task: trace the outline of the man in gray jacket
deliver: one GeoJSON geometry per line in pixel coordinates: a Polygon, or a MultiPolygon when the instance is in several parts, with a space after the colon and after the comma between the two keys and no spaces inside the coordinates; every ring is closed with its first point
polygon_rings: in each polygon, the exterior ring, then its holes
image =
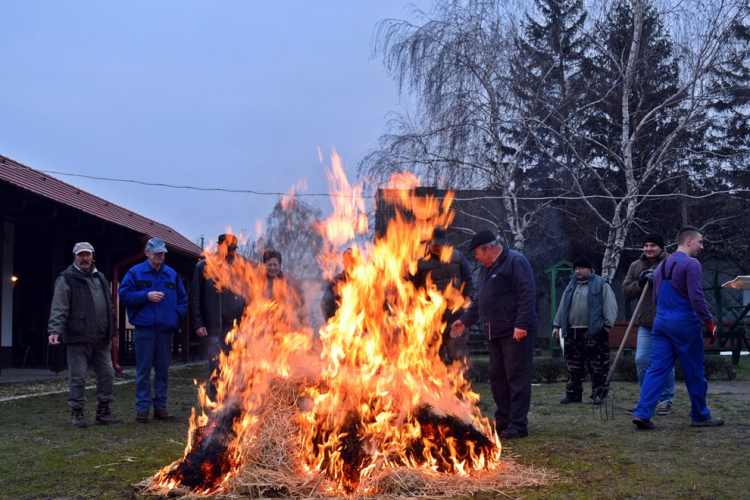
{"type": "Polygon", "coordinates": [[[94,247],[87,242],[80,242],[73,247],[74,261],[56,280],[48,325],[49,343],[53,345],[64,343],[67,348],[69,395],[68,403],[72,410],[72,424],[76,427],[86,427],[87,423],[84,416],[85,386],[89,366],[93,367],[97,379],[96,394],[98,405],[95,422],[104,425],[122,423],[122,419],[115,417],[108,407],[113,400],[114,376],[110,342],[116,333],[111,292],[108,282],[93,264],[94,247]]]}
{"type": "Polygon", "coordinates": [[[604,387],[609,368],[609,330],[614,324],[618,310],[615,296],[609,284],[601,277],[595,274],[588,258],[581,256],[574,260],[574,273],[563,295],[553,323],[553,338],[564,338],[564,354],[568,376],[566,395],[560,402],[561,404],[578,403],[582,402],[582,383],[588,370],[592,383],[591,399],[593,404],[601,405],[606,395],[604,387]]]}

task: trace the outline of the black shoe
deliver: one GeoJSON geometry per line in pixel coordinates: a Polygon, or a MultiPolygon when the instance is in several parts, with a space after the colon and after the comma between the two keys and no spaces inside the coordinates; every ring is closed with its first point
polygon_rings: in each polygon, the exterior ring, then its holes
{"type": "Polygon", "coordinates": [[[718,417],[714,417],[706,420],[698,421],[693,421],[691,424],[692,427],[712,427],[723,426],[724,422],[723,418],[718,417]]]}
{"type": "Polygon", "coordinates": [[[118,424],[123,423],[123,420],[113,415],[110,410],[108,406],[99,406],[95,418],[95,423],[103,425],[107,425],[118,424]]]}
{"type": "Polygon", "coordinates": [[[625,409],[624,412],[628,414],[633,414],[636,408],[637,407],[633,407],[631,408],[625,409]]]}
{"type": "Polygon", "coordinates": [[[561,399],[559,403],[562,404],[580,403],[582,402],[582,398],[572,398],[568,396],[565,396],[565,397],[561,399]]]}
{"type": "Polygon", "coordinates": [[[592,404],[595,405],[599,406],[603,404],[604,402],[604,400],[602,398],[598,397],[594,397],[592,400],[592,404]]]}
{"type": "Polygon", "coordinates": [[[503,430],[500,434],[501,439],[511,439],[524,438],[528,436],[528,431],[520,431],[516,429],[508,428],[510,429],[503,430]]]}
{"type": "Polygon", "coordinates": [[[636,417],[631,421],[639,428],[637,429],[645,430],[649,430],[654,429],[654,425],[652,421],[649,419],[643,419],[636,417]]]}
{"type": "Polygon", "coordinates": [[[146,411],[142,412],[137,412],[136,414],[135,421],[139,423],[148,423],[148,419],[149,413],[146,411]]]}
{"type": "Polygon", "coordinates": [[[83,409],[72,409],[72,424],[74,427],[83,428],[87,427],[87,422],[86,422],[83,409]]]}

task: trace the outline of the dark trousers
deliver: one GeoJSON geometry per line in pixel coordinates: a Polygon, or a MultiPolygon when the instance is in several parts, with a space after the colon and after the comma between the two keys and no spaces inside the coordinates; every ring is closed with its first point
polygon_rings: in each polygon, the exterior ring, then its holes
{"type": "Polygon", "coordinates": [[[571,399],[579,402],[582,398],[583,388],[583,381],[588,371],[591,378],[592,386],[591,399],[597,396],[602,398],[607,395],[603,393],[609,368],[610,355],[609,350],[609,336],[606,330],[594,337],[590,337],[586,328],[571,329],[567,331],[564,343],[564,354],[568,376],[566,388],[566,395],[571,399]]]}
{"type": "Polygon", "coordinates": [[[535,332],[528,332],[527,336],[519,342],[515,341],[512,336],[490,339],[489,343],[490,365],[490,381],[493,398],[497,407],[495,414],[495,420],[497,432],[507,429],[513,429],[526,433],[527,429],[531,395],[531,378],[535,339],[535,332]]]}
{"type": "Polygon", "coordinates": [[[447,322],[444,329],[443,329],[439,353],[444,362],[449,365],[456,361],[460,362],[464,371],[467,368],[469,355],[469,329],[467,328],[461,336],[457,338],[451,338],[450,333],[452,324],[460,318],[461,312],[454,314],[445,313],[443,321],[447,322]]]}
{"type": "Polygon", "coordinates": [[[209,358],[209,381],[207,389],[207,395],[212,401],[216,401],[216,394],[217,384],[220,373],[220,355],[223,351],[224,355],[228,355],[231,348],[226,342],[226,335],[234,326],[230,326],[222,332],[210,332],[206,339],[207,354],[209,358]]]}

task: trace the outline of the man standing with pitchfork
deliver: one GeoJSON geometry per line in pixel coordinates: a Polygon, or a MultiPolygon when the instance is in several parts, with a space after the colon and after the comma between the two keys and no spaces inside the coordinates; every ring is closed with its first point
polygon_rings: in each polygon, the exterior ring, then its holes
{"type": "MultiPolygon", "coordinates": [[[[642,256],[630,265],[621,289],[623,296],[626,300],[636,300],[640,298],[647,284],[650,283],[653,291],[653,273],[657,266],[670,255],[665,250],[664,238],[658,233],[652,232],[644,239],[642,256]]],[[[635,321],[638,325],[637,345],[635,358],[639,387],[643,386],[646,373],[651,364],[651,355],[653,343],[652,329],[656,311],[655,303],[647,297],[643,300],[640,310],[634,311],[635,321]]],[[[674,391],[674,377],[675,372],[673,368],[661,395],[656,410],[656,415],[669,415],[672,410],[674,391]]],[[[633,413],[634,408],[630,408],[626,413],[633,413]]]]}

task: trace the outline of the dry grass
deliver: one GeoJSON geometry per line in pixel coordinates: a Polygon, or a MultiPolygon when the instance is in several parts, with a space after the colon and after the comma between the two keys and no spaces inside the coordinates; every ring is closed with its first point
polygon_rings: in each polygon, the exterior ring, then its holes
{"type": "MultiPolygon", "coordinates": [[[[299,425],[296,420],[301,411],[298,401],[301,390],[301,383],[277,379],[273,384],[262,412],[256,432],[243,443],[244,467],[242,473],[230,479],[213,496],[217,498],[338,498],[343,496],[334,483],[321,474],[308,471],[300,459],[299,425]]],[[[556,480],[554,473],[530,466],[521,465],[508,458],[504,458],[501,465],[492,471],[474,471],[464,476],[437,473],[430,471],[405,468],[382,468],[361,483],[352,498],[390,499],[411,498],[447,498],[475,494],[481,492],[507,493],[523,487],[547,485],[556,480]]],[[[145,490],[154,494],[166,493],[152,484],[150,480],[143,483],[145,490]]],[[[192,498],[188,490],[179,489],[171,491],[171,495],[192,498]]]]}

